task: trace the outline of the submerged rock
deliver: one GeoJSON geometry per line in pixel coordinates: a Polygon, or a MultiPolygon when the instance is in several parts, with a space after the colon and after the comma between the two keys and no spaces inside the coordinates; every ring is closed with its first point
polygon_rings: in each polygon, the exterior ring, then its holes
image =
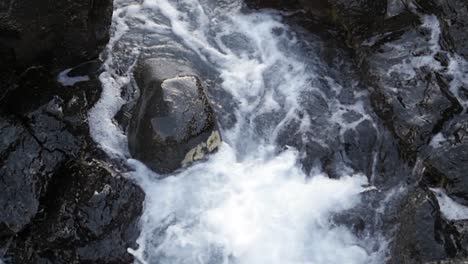
{"type": "Polygon", "coordinates": [[[181,167],[186,166],[195,161],[203,159],[205,155],[216,150],[221,143],[221,139],[214,113],[200,80],[192,69],[178,61],[166,59],[146,59],[139,67],[135,75],[141,94],[134,109],[128,132],[129,146],[132,156],[140,160],[156,172],[163,173],[170,173],[181,167]]]}

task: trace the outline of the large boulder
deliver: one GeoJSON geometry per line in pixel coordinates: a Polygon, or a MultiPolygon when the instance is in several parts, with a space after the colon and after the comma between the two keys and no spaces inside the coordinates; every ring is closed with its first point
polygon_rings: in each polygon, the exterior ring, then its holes
{"type": "Polygon", "coordinates": [[[47,65],[55,69],[74,65],[97,57],[108,41],[113,8],[113,0],[103,0],[97,1],[89,0],[79,1],[67,0],[63,1],[45,0],[34,1],[20,0],[0,1],[0,51],[14,55],[16,66],[22,68],[32,65],[47,65]]]}
{"type": "Polygon", "coordinates": [[[179,168],[201,159],[208,153],[215,151],[220,144],[221,140],[213,110],[204,91],[203,86],[195,71],[184,62],[171,59],[148,59],[141,62],[134,74],[140,91],[140,96],[133,112],[128,131],[129,147],[132,156],[140,160],[156,172],[163,173],[169,173],[179,168]]]}

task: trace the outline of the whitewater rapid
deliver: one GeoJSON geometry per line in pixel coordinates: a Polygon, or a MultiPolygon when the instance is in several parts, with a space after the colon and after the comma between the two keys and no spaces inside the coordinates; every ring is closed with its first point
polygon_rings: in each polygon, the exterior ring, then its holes
{"type": "Polygon", "coordinates": [[[344,87],[327,75],[319,59],[310,52],[318,49],[319,41],[308,46],[282,21],[281,14],[270,11],[258,12],[245,12],[241,1],[183,0],[146,0],[139,3],[126,0],[117,0],[114,14],[112,37],[103,55],[105,72],[99,77],[103,85],[102,98],[89,113],[90,130],[94,140],[112,157],[123,162],[133,169],[126,174],[141,186],[146,195],[143,215],[141,219],[141,235],[138,240],[139,248],[129,250],[135,257],[137,263],[188,264],[217,264],[221,263],[260,264],[382,263],[385,257],[385,241],[375,237],[357,237],[347,226],[334,223],[333,216],[359,205],[362,193],[368,190],[368,177],[343,167],[339,179],[332,179],[318,169],[313,169],[309,175],[301,168],[300,158],[305,154],[292,147],[278,144],[282,136],[299,136],[305,142],[312,141],[325,147],[333,140],[341,140],[345,131],[354,129],[363,122],[373,123],[373,117],[367,114],[366,92],[355,93],[353,103],[342,105],[335,98],[344,87]],[[122,95],[133,84],[132,71],[139,56],[146,47],[159,51],[162,57],[181,47],[202,68],[208,69],[203,78],[212,79],[207,91],[217,111],[224,141],[219,151],[207,160],[164,178],[151,171],[138,161],[130,158],[125,134],[113,118],[122,106],[133,99],[133,95],[122,95]],[[327,110],[312,116],[304,108],[321,104],[327,102],[327,110]],[[327,88],[316,86],[319,77],[327,81],[327,88]],[[350,121],[344,117],[351,112],[357,116],[350,121]]]}

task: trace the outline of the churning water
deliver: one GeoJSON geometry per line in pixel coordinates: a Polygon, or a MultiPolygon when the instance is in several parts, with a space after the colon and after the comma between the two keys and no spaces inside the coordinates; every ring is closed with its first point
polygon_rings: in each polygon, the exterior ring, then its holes
{"type": "Polygon", "coordinates": [[[129,249],[138,263],[203,264],[234,263],[239,264],[382,263],[385,246],[375,247],[377,238],[355,236],[349,228],[331,221],[334,215],[357,206],[368,182],[368,178],[345,167],[340,171],[340,177],[332,179],[318,169],[305,173],[299,161],[305,154],[299,150],[281,143],[284,137],[297,137],[303,144],[310,142],[325,148],[331,144],[339,144],[344,132],[352,129],[364,122],[374,124],[364,89],[356,89],[353,82],[341,83],[327,68],[316,53],[320,52],[321,40],[312,36],[305,43],[301,36],[282,22],[281,14],[270,11],[256,12],[244,10],[242,1],[230,0],[148,0],[140,1],[118,0],[114,14],[112,39],[103,55],[106,70],[100,77],[103,84],[102,98],[89,114],[91,132],[96,142],[113,157],[127,163],[133,170],[127,174],[145,190],[146,197],[138,249],[129,249]],[[207,81],[207,91],[218,113],[224,142],[220,150],[206,161],[196,164],[169,177],[162,178],[137,161],[129,158],[125,134],[113,120],[114,115],[132,96],[124,93],[132,83],[132,70],[140,54],[149,51],[158,56],[182,56],[198,67],[207,81]],[[354,89],[345,106],[336,97],[343,92],[345,84],[354,89]]]}

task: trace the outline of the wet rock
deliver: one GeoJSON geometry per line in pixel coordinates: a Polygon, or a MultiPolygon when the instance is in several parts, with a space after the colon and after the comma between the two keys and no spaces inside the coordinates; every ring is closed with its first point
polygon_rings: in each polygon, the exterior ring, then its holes
{"type": "Polygon", "coordinates": [[[21,232],[11,244],[7,257],[18,263],[131,263],[134,259],[127,251],[128,247],[137,248],[135,241],[139,234],[138,223],[139,217],[142,211],[142,204],[144,197],[142,190],[103,162],[95,159],[85,160],[79,160],[66,163],[55,174],[48,190],[42,201],[40,213],[34,218],[33,225],[21,232]]]}
{"type": "Polygon", "coordinates": [[[445,44],[450,50],[463,56],[468,60],[468,48],[466,44],[468,40],[468,35],[466,34],[468,26],[468,2],[463,0],[437,0],[433,1],[423,0],[417,0],[415,1],[423,11],[437,15],[442,24],[442,27],[445,44]]]}
{"type": "Polygon", "coordinates": [[[0,132],[0,213],[0,259],[13,263],[130,263],[134,260],[127,252],[127,247],[136,247],[135,242],[139,232],[137,222],[142,210],[143,192],[105,162],[106,155],[97,149],[89,136],[87,121],[88,111],[100,97],[101,87],[98,77],[101,61],[88,61],[97,57],[108,41],[112,12],[112,0],[94,1],[56,1],[42,0],[33,2],[20,0],[8,0],[0,2],[0,132]],[[77,67],[60,75],[57,81],[58,72],[73,65],[77,67]],[[85,76],[82,82],[67,82],[77,76],[85,76]]]}
{"type": "Polygon", "coordinates": [[[315,56],[322,61],[322,69],[316,69],[316,73],[322,77],[311,82],[311,89],[304,91],[301,95],[301,105],[304,113],[298,113],[298,121],[291,122],[282,129],[278,136],[278,144],[282,146],[292,146],[300,150],[303,167],[307,173],[313,168],[321,167],[329,176],[335,178],[356,173],[361,173],[367,176],[370,184],[384,189],[393,186],[406,179],[410,173],[409,169],[401,158],[399,146],[388,129],[383,124],[375,114],[364,83],[360,81],[360,72],[356,70],[351,52],[338,45],[333,46],[327,42],[315,56]],[[310,123],[308,128],[301,127],[301,123],[310,123]]]}
{"type": "MultiPolygon", "coordinates": [[[[299,5],[311,14],[318,12],[327,15],[322,19],[330,21],[341,31],[347,41],[348,46],[354,49],[357,61],[361,66],[364,78],[369,84],[374,107],[380,116],[397,137],[406,153],[415,153],[427,144],[434,133],[438,132],[446,121],[460,113],[462,109],[460,101],[454,91],[452,81],[454,77],[450,74],[449,65],[453,59],[451,52],[457,52],[463,56],[465,44],[466,32],[466,1],[409,1],[397,3],[399,1],[351,1],[330,0],[326,1],[299,1],[299,5]]],[[[269,7],[281,4],[275,1],[255,1],[269,7]]]]}
{"type": "MultiPolygon", "coordinates": [[[[332,176],[340,169],[339,164],[345,164],[346,168],[372,175],[371,183],[384,189],[393,185],[407,186],[409,192],[401,195],[408,195],[401,208],[394,209],[390,215],[379,219],[385,223],[381,229],[383,233],[393,230],[395,219],[398,224],[393,245],[391,263],[458,263],[466,258],[467,247],[465,230],[459,227],[459,222],[445,219],[433,194],[413,185],[445,188],[448,194],[458,202],[467,205],[468,197],[467,192],[468,150],[466,122],[467,83],[463,72],[465,62],[458,55],[466,58],[467,18],[468,2],[461,0],[370,1],[330,0],[326,1],[298,1],[286,7],[306,10],[312,18],[319,17],[322,21],[331,22],[346,41],[347,46],[353,50],[355,61],[369,90],[373,109],[391,133],[384,130],[378,120],[372,126],[367,121],[345,131],[341,138],[344,149],[337,148],[333,141],[326,141],[326,148],[315,142],[313,137],[306,143],[291,137],[288,145],[312,146],[309,152],[325,161],[324,169],[332,176]],[[408,173],[408,164],[414,168],[413,173],[408,173]]],[[[368,219],[362,220],[364,213],[344,216],[345,224],[354,228],[356,233],[365,233],[362,223],[368,224],[368,219]]],[[[329,99],[326,104],[315,103],[311,109],[325,115],[330,106],[329,99]]],[[[282,1],[254,1],[257,7],[277,7],[282,1]]],[[[336,96],[342,105],[353,103],[354,97],[336,96]]],[[[363,212],[382,207],[369,206],[363,212]]],[[[329,134],[334,135],[332,126],[327,126],[329,134]]],[[[369,200],[373,202],[379,199],[386,199],[378,196],[369,200]]],[[[347,114],[343,121],[355,118],[347,114]]],[[[346,91],[355,91],[344,85],[346,91]]],[[[392,205],[385,204],[386,209],[392,205]]],[[[341,70],[348,73],[353,71],[341,70]]]]}
{"type": "Polygon", "coordinates": [[[461,107],[460,103],[452,92],[451,85],[451,77],[446,74],[448,67],[437,59],[439,54],[445,54],[439,45],[440,35],[437,18],[430,16],[418,18],[414,15],[402,15],[395,18],[381,34],[377,35],[363,43],[360,55],[364,61],[366,71],[364,74],[371,88],[374,107],[400,141],[401,145],[410,153],[415,153],[422,147],[429,143],[432,134],[438,132],[441,128],[442,124],[455,115],[461,112],[461,107]],[[421,20],[421,25],[414,24],[417,20],[421,20]]]}
{"type": "Polygon", "coordinates": [[[426,168],[424,180],[429,186],[433,187],[444,188],[448,194],[460,203],[468,206],[468,177],[467,173],[468,169],[468,118],[466,114],[453,119],[448,122],[443,130],[432,139],[431,144],[431,148],[427,150],[427,158],[425,162],[426,168]]]}
{"type": "MultiPolygon", "coordinates": [[[[352,39],[363,39],[381,26],[385,17],[387,5],[387,1],[359,0],[328,0],[328,9],[329,19],[339,26],[343,27],[347,33],[348,42],[352,39]]],[[[303,0],[304,5],[312,10],[317,9],[316,5],[309,4],[310,1],[303,0]]]]}
{"type": "Polygon", "coordinates": [[[307,12],[310,19],[319,20],[325,24],[335,24],[335,27],[345,31],[348,35],[346,38],[350,41],[356,38],[363,39],[381,26],[385,18],[387,7],[387,1],[359,0],[322,0],[316,1],[300,0],[292,1],[270,0],[250,0],[246,2],[250,7],[257,8],[270,8],[296,10],[301,10],[307,12]]]}
{"type": "Polygon", "coordinates": [[[462,237],[455,226],[443,218],[440,212],[439,206],[436,199],[432,193],[424,191],[420,189],[416,189],[410,193],[399,214],[398,219],[399,224],[393,244],[391,263],[425,263],[435,261],[445,260],[456,257],[460,254],[463,254],[463,250],[460,246],[462,237]]]}
{"type": "Polygon", "coordinates": [[[201,81],[193,70],[179,61],[164,59],[149,59],[140,64],[135,74],[141,95],[134,109],[128,132],[129,146],[132,156],[140,160],[155,171],[162,173],[169,173],[181,167],[201,159],[208,153],[215,151],[220,144],[221,140],[213,110],[205,94],[201,81]]]}
{"type": "Polygon", "coordinates": [[[53,173],[66,158],[77,155],[81,143],[66,129],[64,124],[58,116],[60,111],[60,102],[53,100],[51,102],[22,118],[11,116],[0,117],[1,123],[1,133],[3,138],[1,142],[0,167],[1,183],[3,192],[0,198],[1,207],[5,213],[0,214],[3,229],[0,233],[17,233],[34,217],[38,210],[40,198],[43,194],[53,173]]]}
{"type": "Polygon", "coordinates": [[[82,1],[58,1],[42,0],[33,2],[22,0],[9,0],[0,2],[0,39],[5,49],[13,51],[16,66],[23,68],[33,65],[49,66],[55,69],[69,67],[90,59],[96,58],[108,41],[113,7],[113,0],[94,1],[90,0],[82,1]]]}
{"type": "Polygon", "coordinates": [[[300,0],[287,1],[289,0],[248,0],[246,1],[245,1],[248,6],[252,8],[265,8],[286,9],[296,9],[301,8],[300,3],[299,5],[300,0]]]}
{"type": "Polygon", "coordinates": [[[113,170],[103,161],[95,161],[96,158],[105,158],[105,154],[97,150],[89,136],[89,128],[86,122],[88,111],[100,97],[101,85],[97,77],[99,70],[98,64],[92,62],[84,64],[70,72],[70,76],[75,75],[88,75],[90,80],[65,87],[55,81],[55,76],[50,74],[44,67],[32,67],[19,77],[16,89],[10,91],[4,99],[0,114],[0,131],[3,140],[0,140],[0,186],[3,191],[0,196],[0,257],[13,263],[131,263],[134,259],[125,251],[129,247],[135,247],[135,242],[139,232],[137,223],[141,210],[143,195],[141,190],[113,170]],[[83,156],[92,157],[87,161],[83,160],[83,156]],[[102,193],[94,195],[94,191],[102,193]]]}
{"type": "Polygon", "coordinates": [[[35,139],[19,121],[12,118],[6,118],[2,117],[0,120],[0,130],[2,135],[2,139],[0,147],[1,153],[0,183],[2,191],[0,198],[0,205],[3,212],[11,212],[0,214],[0,236],[11,235],[21,230],[31,219],[37,212],[39,204],[39,198],[45,185],[47,174],[52,172],[57,164],[57,159],[61,160],[56,153],[49,156],[48,168],[41,170],[42,162],[38,159],[42,152],[40,144],[35,139]]]}

